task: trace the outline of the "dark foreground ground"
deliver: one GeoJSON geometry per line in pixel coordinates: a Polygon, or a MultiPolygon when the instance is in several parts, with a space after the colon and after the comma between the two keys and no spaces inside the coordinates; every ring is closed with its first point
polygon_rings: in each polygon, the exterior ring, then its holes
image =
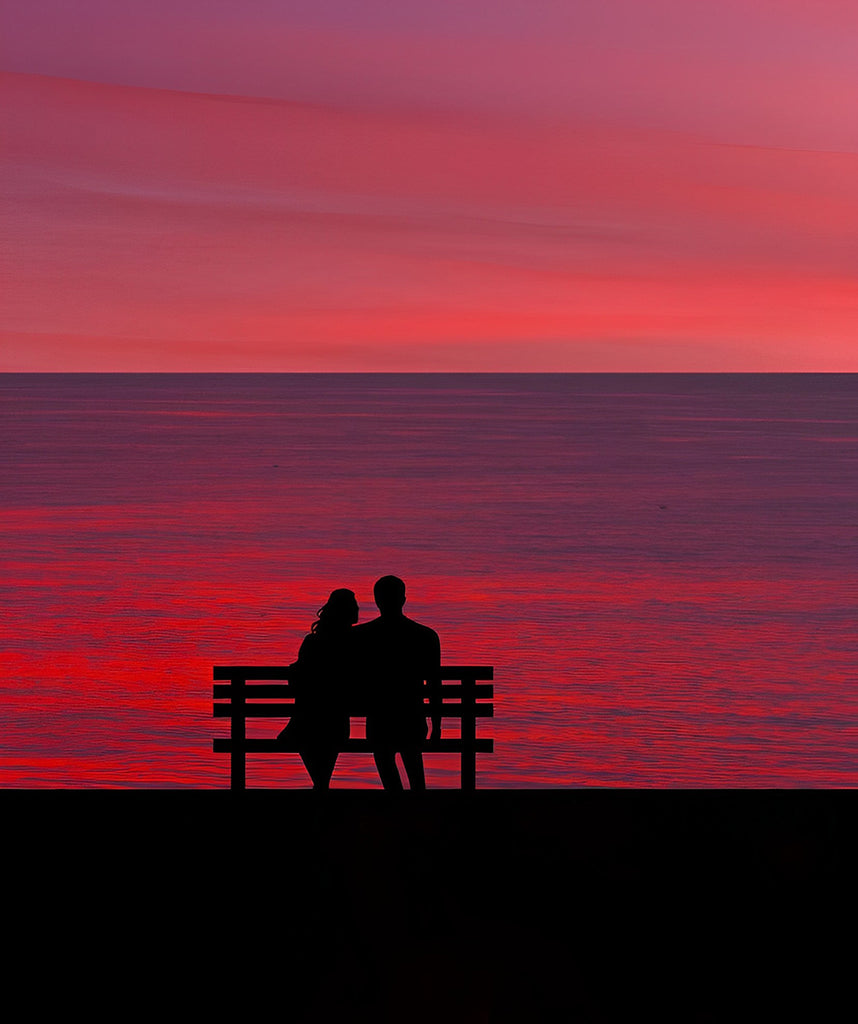
{"type": "Polygon", "coordinates": [[[0,792],[4,829],[6,975],[40,1017],[85,1015],[89,1019],[276,1019],[302,1024],[306,1021],[453,1022],[837,1019],[824,1008],[844,984],[851,990],[855,954],[851,878],[856,866],[855,794],[848,792],[537,791],[407,794],[335,791],[322,798],[309,792],[5,792],[0,792]]]}

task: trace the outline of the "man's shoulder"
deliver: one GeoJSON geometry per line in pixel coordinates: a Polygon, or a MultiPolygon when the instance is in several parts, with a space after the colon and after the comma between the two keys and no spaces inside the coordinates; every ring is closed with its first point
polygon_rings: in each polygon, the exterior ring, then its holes
{"type": "Polygon", "coordinates": [[[415,620],[405,617],[405,620],[413,630],[421,632],[427,635],[437,636],[438,635],[435,630],[428,626],[415,620]]]}
{"type": "Polygon", "coordinates": [[[372,620],[354,626],[352,630],[358,640],[362,638],[370,638],[377,635],[386,637],[395,636],[408,636],[427,643],[439,644],[440,640],[436,631],[429,627],[405,616],[390,620],[380,616],[372,620]]]}
{"type": "Polygon", "coordinates": [[[408,632],[413,636],[414,640],[431,647],[440,646],[440,639],[437,632],[430,627],[411,619],[406,618],[408,632]]]}
{"type": "Polygon", "coordinates": [[[353,631],[358,632],[369,631],[381,628],[390,628],[392,627],[420,631],[435,634],[433,629],[406,616],[403,615],[395,618],[387,618],[380,616],[366,622],[360,623],[352,627],[353,631]]]}

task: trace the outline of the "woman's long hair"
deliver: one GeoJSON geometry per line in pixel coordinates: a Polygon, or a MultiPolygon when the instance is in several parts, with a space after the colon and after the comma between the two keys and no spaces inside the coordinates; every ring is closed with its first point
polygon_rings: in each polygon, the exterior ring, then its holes
{"type": "Polygon", "coordinates": [[[312,624],[311,633],[325,632],[344,629],[355,624],[359,617],[359,607],[354,593],[350,590],[343,588],[333,591],[325,605],[317,613],[317,621],[312,624]]]}

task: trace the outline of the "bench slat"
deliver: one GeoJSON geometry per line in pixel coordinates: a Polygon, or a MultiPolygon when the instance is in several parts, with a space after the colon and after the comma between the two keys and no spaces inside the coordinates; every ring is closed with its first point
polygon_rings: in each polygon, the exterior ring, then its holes
{"type": "Polygon", "coordinates": [[[290,666],[214,666],[213,671],[213,679],[218,680],[238,678],[248,680],[288,680],[290,673],[290,666]]]}
{"type": "MultiPolygon", "coordinates": [[[[213,671],[213,680],[239,679],[250,680],[289,680],[291,666],[214,666],[213,671]]],[[[493,680],[493,666],[459,666],[441,665],[440,670],[441,679],[459,680],[466,678],[477,680],[493,680]]]]}
{"type": "MultiPolygon", "coordinates": [[[[294,703],[248,703],[240,710],[244,718],[290,718],[294,709],[294,703]]],[[[478,717],[493,717],[493,704],[479,704],[472,705],[457,703],[441,703],[441,718],[459,718],[471,715],[478,717]]],[[[224,718],[232,718],[235,710],[231,703],[213,704],[213,717],[224,718]]],[[[365,717],[366,711],[354,710],[353,717],[365,717]]],[[[429,705],[425,705],[427,718],[431,717],[429,705]]]]}
{"type": "MultiPolygon", "coordinates": [[[[294,694],[292,683],[255,683],[238,689],[246,700],[262,698],[277,698],[292,699],[294,694]]],[[[461,697],[464,691],[478,699],[494,699],[494,689],[492,683],[476,683],[466,688],[461,682],[441,682],[440,689],[442,700],[446,700],[461,697]]],[[[213,685],[213,699],[230,700],[236,692],[231,683],[218,683],[213,685]]]]}
{"type": "MultiPolygon", "coordinates": [[[[284,753],[298,753],[297,748],[293,744],[286,745],[273,738],[246,738],[243,742],[243,749],[249,753],[275,752],[284,753]]],[[[463,744],[460,737],[443,737],[432,744],[424,743],[422,747],[424,752],[453,753],[462,753],[463,744]]],[[[372,752],[373,748],[366,738],[353,738],[340,748],[342,752],[372,752]]],[[[478,752],[493,753],[493,738],[478,738],[467,747],[478,752]]],[[[213,739],[213,753],[228,753],[233,751],[233,741],[228,737],[213,739]]]]}
{"type": "MultiPolygon", "coordinates": [[[[249,685],[241,687],[240,691],[246,699],[257,698],[291,698],[293,694],[293,683],[254,683],[249,685]]],[[[215,683],[213,687],[213,698],[218,699],[231,699],[235,691],[231,683],[215,683]]]]}

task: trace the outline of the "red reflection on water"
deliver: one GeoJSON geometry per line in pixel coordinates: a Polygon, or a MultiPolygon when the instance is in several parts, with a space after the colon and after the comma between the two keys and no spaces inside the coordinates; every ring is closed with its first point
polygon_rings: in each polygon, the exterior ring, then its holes
{"type": "MultiPolygon", "coordinates": [[[[357,593],[363,621],[373,616],[372,582],[391,571],[409,583],[408,613],[439,631],[444,662],[494,666],[497,716],[478,727],[496,740],[495,754],[478,757],[479,785],[502,787],[602,785],[858,785],[858,695],[853,688],[855,600],[851,558],[855,460],[852,446],[816,443],[855,415],[850,381],[655,381],[507,380],[286,380],[252,377],[225,380],[14,380],[6,385],[9,474],[0,519],[7,595],[0,630],[4,706],[3,783],[16,786],[226,786],[229,766],[210,746],[225,725],[211,716],[213,664],[289,664],[330,590],[346,585],[357,593]],[[171,415],[187,405],[229,412],[222,417],[185,417],[177,431],[171,415]]],[[[308,785],[298,759],[257,758],[250,765],[251,785],[308,785]]],[[[378,785],[369,757],[344,756],[335,785],[378,785]]],[[[454,785],[456,762],[427,757],[430,785],[454,785]]]]}
{"type": "MultiPolygon", "coordinates": [[[[855,747],[855,697],[836,688],[850,642],[846,621],[838,631],[829,623],[829,663],[822,665],[812,617],[828,614],[837,581],[780,583],[775,591],[766,579],[601,576],[560,569],[553,574],[509,576],[488,581],[447,575],[409,577],[409,613],[440,631],[444,662],[494,665],[497,717],[479,722],[478,732],[495,738],[496,753],[478,756],[479,784],[493,787],[601,785],[808,785],[856,782],[855,768],[831,748],[832,715],[844,750],[855,747]]],[[[306,576],[276,584],[234,567],[220,576],[200,564],[196,580],[168,564],[149,567],[149,585],[117,575],[115,560],[103,556],[52,561],[42,580],[31,574],[27,586],[40,594],[37,618],[26,605],[12,609],[3,622],[4,674],[18,683],[6,696],[10,717],[3,757],[5,786],[226,786],[228,758],[211,753],[211,737],[225,734],[224,723],[211,718],[211,671],[213,664],[289,664],[327,592],[306,576]]],[[[250,758],[249,785],[308,785],[296,756],[250,758]]],[[[344,754],[333,781],[337,787],[378,786],[370,757],[344,754]]],[[[455,756],[431,755],[426,758],[430,786],[456,786],[458,766],[455,756]]],[[[341,574],[358,591],[364,620],[372,616],[371,573],[341,574]]],[[[280,729],[275,722],[255,722],[251,735],[280,729]]]]}

